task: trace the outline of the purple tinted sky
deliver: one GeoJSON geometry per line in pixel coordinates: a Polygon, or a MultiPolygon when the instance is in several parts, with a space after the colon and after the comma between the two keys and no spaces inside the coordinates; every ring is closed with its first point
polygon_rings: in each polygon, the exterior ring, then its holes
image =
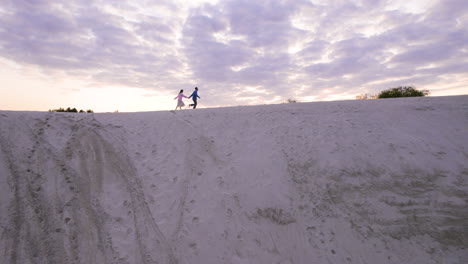
{"type": "Polygon", "coordinates": [[[393,86],[412,85],[421,89],[430,89],[437,94],[468,93],[468,0],[391,1],[375,0],[310,1],[304,0],[233,0],[202,2],[188,6],[181,1],[138,0],[126,1],[97,0],[93,1],[78,0],[58,1],[36,0],[0,0],[0,57],[19,64],[93,82],[93,89],[98,89],[99,84],[141,88],[153,90],[153,94],[174,94],[180,89],[192,90],[194,86],[198,86],[207,106],[270,103],[278,103],[293,98],[303,101],[350,98],[362,93],[375,93],[393,86]]]}

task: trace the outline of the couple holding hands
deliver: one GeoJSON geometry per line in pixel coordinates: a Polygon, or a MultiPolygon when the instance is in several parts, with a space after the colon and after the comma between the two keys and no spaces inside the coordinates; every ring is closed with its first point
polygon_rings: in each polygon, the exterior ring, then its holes
{"type": "Polygon", "coordinates": [[[197,99],[201,97],[198,96],[198,89],[196,86],[195,89],[192,94],[188,97],[183,94],[183,90],[180,90],[179,94],[173,100],[178,99],[178,102],[176,107],[175,109],[176,111],[178,107],[180,109],[185,105],[183,101],[183,98],[192,98],[193,102],[193,104],[189,104],[189,107],[193,106],[193,109],[195,109],[197,105],[197,99]]]}

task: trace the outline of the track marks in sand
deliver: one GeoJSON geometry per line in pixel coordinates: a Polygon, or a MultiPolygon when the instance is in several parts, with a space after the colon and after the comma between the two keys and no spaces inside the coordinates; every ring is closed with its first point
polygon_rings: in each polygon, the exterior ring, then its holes
{"type": "Polygon", "coordinates": [[[13,134],[2,128],[0,140],[2,152],[7,159],[14,194],[11,200],[10,214],[7,231],[2,235],[7,238],[6,248],[2,249],[9,257],[5,263],[138,263],[178,263],[168,242],[158,228],[146,202],[141,185],[133,165],[127,156],[123,141],[117,138],[112,142],[121,142],[120,146],[110,145],[105,137],[121,137],[119,129],[112,129],[113,134],[91,117],[78,120],[67,115],[49,114],[42,119],[15,123],[15,127],[8,128],[27,134],[22,136],[33,139],[32,148],[27,150],[11,145],[13,134]],[[48,142],[49,136],[60,136],[61,140],[54,140],[55,146],[48,142]],[[24,157],[23,160],[12,160],[7,157],[24,157]],[[61,131],[54,130],[54,125],[59,123],[61,131]],[[132,256],[122,255],[122,252],[130,252],[132,256]],[[128,231],[121,234],[120,229],[128,231]]]}
{"type": "MultiPolygon", "coordinates": [[[[89,148],[77,153],[95,153],[94,157],[85,157],[81,155],[81,161],[80,170],[86,173],[89,164],[97,164],[92,174],[105,178],[98,180],[107,182],[104,186],[109,187],[97,192],[103,196],[98,199],[102,201],[103,207],[107,206],[110,208],[102,208],[106,211],[111,212],[115,210],[112,207],[113,202],[120,200],[124,205],[126,200],[128,207],[127,217],[123,217],[125,223],[136,232],[130,236],[138,245],[136,256],[141,256],[141,263],[177,263],[176,259],[168,242],[158,227],[152,215],[144,195],[140,180],[133,165],[127,155],[127,151],[124,146],[124,142],[118,138],[121,135],[109,134],[105,129],[95,132],[83,131],[79,138],[72,142],[76,147],[83,146],[89,148]],[[110,145],[105,139],[105,137],[114,137],[113,142],[122,142],[117,146],[110,145]],[[102,159],[103,163],[94,161],[102,159]],[[110,196],[105,198],[104,194],[110,196]]],[[[94,186],[92,183],[85,185],[94,186]]],[[[99,181],[96,185],[99,187],[99,181]]]]}
{"type": "MultiPolygon", "coordinates": [[[[196,122],[197,117],[177,113],[168,120],[163,130],[158,127],[157,131],[150,131],[154,136],[154,143],[160,148],[152,158],[153,162],[162,166],[157,168],[159,183],[163,182],[161,187],[162,193],[154,194],[162,199],[169,197],[174,197],[170,206],[158,205],[167,216],[165,226],[165,230],[170,230],[168,237],[172,238],[177,249],[178,255],[189,255],[193,258],[182,260],[186,263],[194,263],[203,259],[203,256],[222,256],[228,252],[212,252],[221,245],[226,244],[241,231],[239,227],[233,228],[229,225],[239,219],[240,211],[234,204],[232,190],[230,184],[235,176],[229,161],[230,157],[225,155],[224,142],[217,142],[216,138],[219,131],[213,131],[203,124],[209,116],[204,116],[200,124],[196,122]],[[208,244],[218,245],[213,248],[207,247],[208,244]],[[214,218],[223,220],[214,222],[214,218]]],[[[152,154],[147,151],[145,159],[152,154]]]]}
{"type": "Polygon", "coordinates": [[[39,120],[28,120],[15,116],[18,120],[9,127],[2,126],[0,137],[0,144],[9,172],[9,185],[14,195],[10,201],[9,218],[5,224],[8,231],[3,234],[6,248],[2,249],[8,259],[4,263],[26,263],[30,261],[34,263],[58,263],[70,260],[62,253],[64,249],[63,245],[59,243],[61,235],[60,220],[55,217],[56,211],[55,203],[49,203],[48,196],[47,174],[41,169],[40,162],[44,159],[41,144],[46,123],[39,120]],[[26,144],[20,145],[13,144],[18,141],[26,144]]]}

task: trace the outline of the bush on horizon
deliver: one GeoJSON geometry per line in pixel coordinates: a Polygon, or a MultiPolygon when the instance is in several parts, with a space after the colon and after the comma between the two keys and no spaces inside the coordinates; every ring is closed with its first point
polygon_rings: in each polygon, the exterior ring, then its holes
{"type": "MultiPolygon", "coordinates": [[[[78,113],[78,110],[76,108],[72,108],[68,107],[67,109],[62,108],[49,110],[49,112],[65,112],[78,113]]],[[[81,110],[80,109],[79,113],[94,113],[93,110],[89,109],[87,111],[81,110]]]]}
{"type": "Polygon", "coordinates": [[[409,86],[405,86],[401,87],[402,86],[394,88],[393,88],[382,91],[378,94],[378,98],[380,99],[385,98],[389,98],[408,97],[420,97],[424,96],[429,95],[429,90],[418,90],[413,87],[409,86]]]}

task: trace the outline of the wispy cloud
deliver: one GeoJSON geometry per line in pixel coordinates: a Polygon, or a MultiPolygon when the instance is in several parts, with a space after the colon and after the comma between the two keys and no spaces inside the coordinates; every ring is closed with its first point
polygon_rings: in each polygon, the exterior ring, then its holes
{"type": "Polygon", "coordinates": [[[309,1],[305,0],[273,1],[222,0],[212,3],[201,3],[190,8],[172,1],[96,1],[72,0],[63,2],[15,0],[2,2],[0,9],[0,56],[18,63],[55,71],[99,83],[150,89],[160,93],[199,85],[201,94],[206,93],[205,104],[218,105],[229,105],[247,102],[254,103],[251,99],[253,93],[257,103],[281,101],[293,97],[306,97],[325,98],[332,93],[353,95],[363,92],[374,93],[391,85],[407,85],[425,86],[443,80],[445,76],[452,76],[451,83],[464,82],[468,71],[468,2],[463,0],[415,1],[413,6],[399,6],[383,0],[339,1],[309,1]]]}

